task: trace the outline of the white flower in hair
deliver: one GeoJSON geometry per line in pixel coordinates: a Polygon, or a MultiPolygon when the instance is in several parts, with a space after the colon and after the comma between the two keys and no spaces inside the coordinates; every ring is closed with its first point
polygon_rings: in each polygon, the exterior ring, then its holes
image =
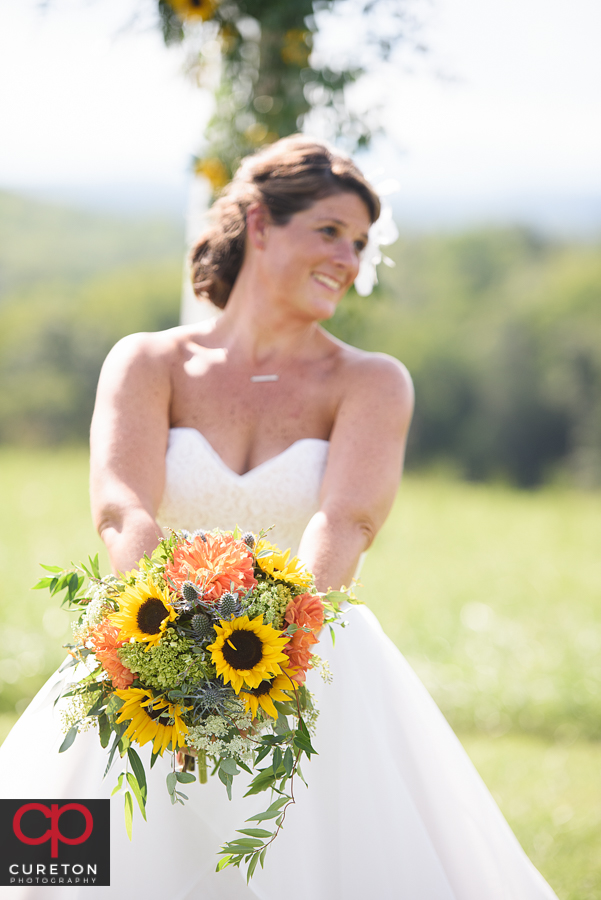
{"type": "Polygon", "coordinates": [[[372,292],[374,285],[378,283],[377,272],[377,266],[382,262],[392,267],[396,264],[382,253],[381,247],[389,245],[395,242],[399,236],[399,231],[393,219],[392,208],[382,199],[383,195],[394,192],[398,187],[398,182],[388,180],[375,188],[381,199],[381,213],[376,222],[371,225],[368,234],[368,242],[362,253],[359,271],[354,283],[357,293],[362,296],[368,296],[372,292]]]}

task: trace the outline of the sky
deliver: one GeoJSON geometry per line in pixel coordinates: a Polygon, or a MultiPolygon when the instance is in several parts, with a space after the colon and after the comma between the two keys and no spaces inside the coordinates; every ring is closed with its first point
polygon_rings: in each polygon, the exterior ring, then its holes
{"type": "MultiPolygon", "coordinates": [[[[520,216],[520,210],[551,219],[601,222],[601,56],[597,46],[601,28],[601,2],[592,0],[416,0],[424,19],[423,36],[430,53],[370,78],[358,92],[359,102],[383,102],[386,131],[362,166],[400,183],[395,209],[415,222],[520,216]]],[[[191,155],[198,149],[210,110],[210,97],[189,83],[182,73],[182,48],[166,48],[151,23],[152,0],[52,0],[44,6],[37,0],[0,0],[0,188],[44,191],[105,202],[164,204],[184,202],[191,155]],[[142,11],[142,19],[131,25],[134,10],[142,11]]]]}

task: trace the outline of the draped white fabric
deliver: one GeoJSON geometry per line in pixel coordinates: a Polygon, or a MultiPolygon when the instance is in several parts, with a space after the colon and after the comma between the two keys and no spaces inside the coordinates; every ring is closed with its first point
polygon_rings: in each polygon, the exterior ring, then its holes
{"type": "MultiPolygon", "coordinates": [[[[237,869],[215,873],[216,851],[250,815],[264,807],[262,796],[243,799],[244,781],[237,776],[233,801],[228,803],[223,785],[214,778],[205,785],[186,785],[187,805],[171,807],[164,782],[169,763],[160,760],[151,772],[147,824],[137,815],[131,844],[125,834],[121,797],[112,799],[111,888],[94,888],[94,897],[188,900],[366,900],[550,900],[556,896],[530,863],[443,716],[395,646],[386,638],[373,614],[364,607],[351,607],[346,614],[348,625],[333,644],[324,633],[316,652],[331,665],[333,684],[325,685],[314,670],[307,679],[321,710],[314,744],[319,754],[302,768],[310,789],[299,783],[283,830],[248,887],[237,869]]],[[[183,509],[181,526],[259,527],[237,514],[270,501],[261,514],[286,527],[293,549],[313,508],[327,456],[326,441],[299,441],[281,455],[241,477],[220,462],[204,438],[190,435],[191,429],[173,429],[168,452],[168,479],[161,512],[176,517],[178,496],[199,511],[194,523],[183,509]],[[225,502],[231,502],[235,521],[221,521],[225,502]],[[276,486],[280,480],[295,485],[296,499],[276,486]]],[[[63,677],[57,674],[44,686],[0,749],[0,797],[87,798],[109,796],[116,774],[102,781],[106,757],[93,731],[79,736],[66,754],[57,754],[62,738],[53,701],[63,677]]],[[[84,896],[86,888],[10,888],[14,900],[84,896]]]]}

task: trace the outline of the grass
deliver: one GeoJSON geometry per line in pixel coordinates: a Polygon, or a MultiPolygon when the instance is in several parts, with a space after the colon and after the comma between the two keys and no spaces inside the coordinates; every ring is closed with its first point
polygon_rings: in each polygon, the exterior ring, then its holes
{"type": "MultiPolygon", "coordinates": [[[[601,532],[600,496],[556,488],[527,493],[499,485],[469,485],[438,477],[413,474],[405,480],[396,508],[366,559],[360,592],[428,687],[456,730],[530,857],[563,900],[599,900],[601,896],[601,856],[599,852],[601,769],[601,680],[598,537],[601,532]]],[[[38,563],[67,564],[101,548],[88,515],[87,453],[78,449],[53,452],[1,451],[0,592],[0,740],[62,656],[61,643],[69,637],[68,616],[46,592],[31,592],[30,587],[41,575],[38,563]]]]}
{"type": "Polygon", "coordinates": [[[43,682],[65,656],[62,646],[70,637],[70,617],[46,591],[32,591],[31,587],[44,573],[39,563],[69,566],[71,561],[78,562],[102,547],[90,519],[88,489],[88,456],[83,449],[38,452],[2,449],[0,453],[0,494],[2,501],[0,516],[0,646],[0,741],[43,682]]]}

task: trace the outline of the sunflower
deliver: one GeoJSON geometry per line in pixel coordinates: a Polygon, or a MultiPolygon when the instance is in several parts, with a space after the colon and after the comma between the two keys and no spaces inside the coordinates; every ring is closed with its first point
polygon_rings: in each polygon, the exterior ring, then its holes
{"type": "Polygon", "coordinates": [[[189,20],[191,21],[196,20],[206,21],[212,18],[218,5],[221,0],[168,0],[168,2],[180,20],[184,21],[189,20]]]}
{"type": "Polygon", "coordinates": [[[306,571],[298,557],[290,558],[290,549],[282,553],[277,547],[263,538],[256,544],[256,563],[264,573],[275,579],[283,581],[289,584],[305,588],[311,587],[312,582],[312,575],[306,571]]]}
{"type": "Polygon", "coordinates": [[[229,621],[220,620],[220,625],[214,627],[218,638],[206,648],[211,651],[212,661],[216,666],[217,674],[222,676],[225,683],[230,683],[237,694],[246,683],[247,688],[258,688],[262,681],[278,674],[283,670],[280,663],[288,661],[283,649],[289,637],[268,624],[263,625],[263,614],[251,620],[245,615],[229,621]]]}
{"type": "Polygon", "coordinates": [[[244,687],[238,696],[244,702],[246,711],[250,711],[255,719],[259,707],[272,718],[278,718],[278,712],[273,701],[286,701],[290,699],[289,695],[284,691],[291,691],[297,686],[292,677],[296,670],[290,669],[284,664],[281,673],[270,679],[265,679],[255,688],[244,687]]]}
{"type": "Polygon", "coordinates": [[[184,736],[189,731],[181,717],[184,710],[179,704],[173,704],[164,699],[156,698],[148,689],[130,688],[113,692],[125,702],[119,711],[117,722],[130,721],[124,735],[141,745],[153,740],[153,753],[162,755],[171,743],[173,750],[185,746],[184,736]]]}
{"type": "Polygon", "coordinates": [[[177,614],[171,603],[168,589],[159,587],[151,578],[146,578],[126,587],[119,597],[120,611],[110,616],[111,622],[120,628],[119,638],[125,641],[132,638],[137,642],[146,642],[149,648],[158,644],[169,622],[174,620],[177,614]]]}
{"type": "Polygon", "coordinates": [[[216,193],[224,188],[230,180],[229,172],[223,162],[217,157],[210,157],[206,158],[201,158],[197,159],[194,165],[195,174],[204,176],[210,183],[212,190],[216,193]]]}

